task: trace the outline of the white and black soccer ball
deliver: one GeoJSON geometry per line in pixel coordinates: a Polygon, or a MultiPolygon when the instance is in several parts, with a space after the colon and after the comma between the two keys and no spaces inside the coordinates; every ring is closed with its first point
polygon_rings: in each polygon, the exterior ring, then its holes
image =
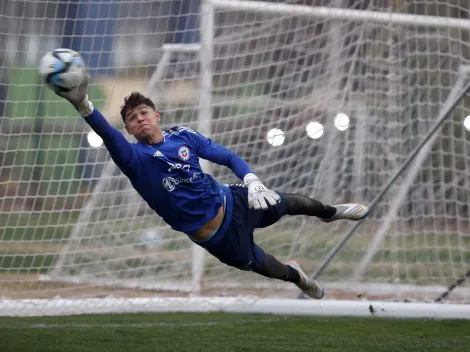
{"type": "Polygon", "coordinates": [[[79,86],[85,77],[85,65],[81,56],[78,52],[68,49],[59,48],[46,53],[40,61],[39,70],[44,82],[53,90],[57,92],[67,92],[72,90],[79,86]]]}

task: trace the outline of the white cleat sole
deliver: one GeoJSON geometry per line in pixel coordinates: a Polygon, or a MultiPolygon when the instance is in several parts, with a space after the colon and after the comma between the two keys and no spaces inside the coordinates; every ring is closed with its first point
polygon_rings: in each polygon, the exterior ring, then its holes
{"type": "Polygon", "coordinates": [[[303,293],[308,296],[314,299],[319,299],[323,298],[325,294],[323,289],[317,281],[313,279],[308,277],[305,273],[300,267],[300,266],[294,259],[285,263],[298,271],[301,278],[300,283],[296,284],[303,293]]]}
{"type": "Polygon", "coordinates": [[[358,204],[350,203],[352,204],[341,204],[333,206],[338,210],[331,218],[321,219],[322,221],[327,223],[330,222],[343,219],[347,220],[358,221],[364,219],[368,215],[369,209],[366,205],[358,204]]]}

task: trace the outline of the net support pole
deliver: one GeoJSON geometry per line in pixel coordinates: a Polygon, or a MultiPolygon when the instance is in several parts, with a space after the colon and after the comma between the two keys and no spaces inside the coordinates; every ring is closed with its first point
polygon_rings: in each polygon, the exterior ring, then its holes
{"type": "MultiPolygon", "coordinates": [[[[209,138],[211,137],[212,111],[212,73],[213,51],[214,27],[214,5],[209,1],[203,0],[201,4],[200,31],[200,45],[199,49],[200,71],[200,89],[197,126],[197,131],[209,138]]],[[[201,294],[201,284],[204,268],[204,249],[193,243],[192,252],[192,284],[193,294],[201,294]]],[[[200,161],[202,169],[205,173],[211,173],[212,169],[210,164],[205,160],[200,161]]]]}
{"type": "MultiPolygon", "coordinates": [[[[421,152],[423,148],[430,140],[452,112],[455,107],[464,97],[470,89],[470,82],[466,75],[462,74],[454,86],[446,102],[443,106],[440,112],[439,117],[434,125],[423,139],[414,149],[396,172],[390,179],[388,183],[384,187],[369,204],[370,211],[373,211],[376,205],[383,197],[403,172],[414,160],[417,155],[421,152]],[[462,89],[462,87],[466,80],[468,81],[462,89]]],[[[311,276],[313,278],[317,278],[329,264],[336,255],[350,239],[359,227],[362,221],[358,221],[349,231],[338,245],[330,251],[325,259],[311,276]]],[[[465,68],[463,73],[468,73],[467,69],[465,68]]],[[[299,298],[303,296],[303,294],[299,294],[299,298]]]]}
{"type": "Polygon", "coordinates": [[[148,94],[151,94],[154,104],[158,107],[160,102],[162,91],[162,78],[165,71],[170,61],[171,56],[173,51],[165,49],[165,45],[162,46],[163,53],[148,83],[148,94]],[[156,90],[156,95],[151,93],[155,93],[156,90]]]}

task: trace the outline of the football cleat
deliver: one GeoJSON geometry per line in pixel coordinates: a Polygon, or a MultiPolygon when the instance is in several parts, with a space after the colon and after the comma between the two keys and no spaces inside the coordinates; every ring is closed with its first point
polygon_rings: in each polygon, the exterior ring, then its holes
{"type": "Polygon", "coordinates": [[[296,284],[303,293],[308,296],[315,299],[320,299],[324,297],[324,290],[317,281],[307,276],[300,267],[300,266],[296,261],[292,260],[285,263],[299,272],[300,277],[300,281],[296,284]]]}
{"type": "Polygon", "coordinates": [[[356,221],[360,220],[364,218],[368,215],[369,210],[367,206],[360,204],[355,204],[345,204],[333,205],[337,210],[335,214],[332,217],[320,220],[327,223],[337,220],[345,219],[348,220],[356,221]]]}

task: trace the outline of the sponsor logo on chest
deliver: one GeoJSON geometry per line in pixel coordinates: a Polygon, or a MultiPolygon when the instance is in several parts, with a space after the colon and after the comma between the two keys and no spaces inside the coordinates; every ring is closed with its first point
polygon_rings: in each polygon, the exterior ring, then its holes
{"type": "Polygon", "coordinates": [[[194,174],[187,178],[173,177],[167,177],[162,180],[162,184],[165,189],[169,192],[171,192],[175,189],[177,185],[182,184],[190,184],[200,176],[199,172],[194,173],[194,174]]]}

